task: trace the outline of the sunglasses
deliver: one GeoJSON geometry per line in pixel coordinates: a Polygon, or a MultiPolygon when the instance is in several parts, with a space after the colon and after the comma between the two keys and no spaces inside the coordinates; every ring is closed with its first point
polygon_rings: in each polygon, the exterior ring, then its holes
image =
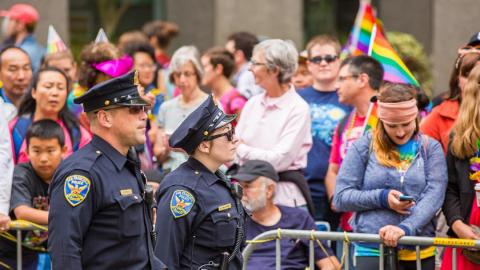
{"type": "Polygon", "coordinates": [[[233,127],[230,130],[224,133],[219,134],[206,137],[204,140],[207,141],[211,141],[218,138],[225,136],[226,136],[228,141],[233,141],[235,132],[233,127]]]}
{"type": "MultiPolygon", "coordinates": [[[[101,110],[105,111],[114,110],[112,109],[126,108],[124,107],[128,108],[129,115],[130,114],[135,115],[140,113],[141,112],[147,113],[150,108],[150,106],[127,106],[129,107],[123,106],[114,106],[116,107],[112,107],[101,109],[101,110]]],[[[99,110],[94,113],[98,113],[100,110],[99,110]]]]}
{"type": "Polygon", "coordinates": [[[309,59],[309,62],[316,64],[320,64],[323,60],[324,61],[329,64],[333,62],[338,59],[338,56],[336,55],[325,55],[323,56],[316,56],[309,59]]]}
{"type": "Polygon", "coordinates": [[[129,113],[132,114],[138,114],[142,112],[145,113],[147,113],[149,109],[149,106],[129,106],[128,109],[129,113]]]}

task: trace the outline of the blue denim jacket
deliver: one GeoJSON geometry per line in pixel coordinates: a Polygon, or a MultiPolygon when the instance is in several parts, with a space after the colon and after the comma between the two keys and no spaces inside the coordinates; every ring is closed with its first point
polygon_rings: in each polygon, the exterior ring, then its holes
{"type": "Polygon", "coordinates": [[[395,168],[390,168],[379,164],[374,153],[370,148],[372,137],[370,132],[352,144],[342,164],[336,180],[335,194],[333,203],[338,210],[356,212],[350,223],[355,232],[377,234],[381,228],[387,225],[396,225],[403,229],[406,235],[421,236],[434,236],[436,221],[435,215],[442,205],[446,191],[447,179],[446,161],[440,143],[424,135],[420,135],[419,140],[420,145],[417,155],[409,168],[404,175],[403,185],[400,180],[402,174],[395,168]],[[410,214],[402,215],[389,208],[387,200],[388,192],[393,189],[414,197],[416,204],[409,210],[410,214]]]}
{"type": "Polygon", "coordinates": [[[39,67],[40,67],[41,61],[45,53],[45,48],[44,48],[36,41],[35,37],[31,34],[26,37],[22,41],[18,46],[27,52],[30,58],[32,64],[32,68],[34,72],[38,71],[39,67]]]}

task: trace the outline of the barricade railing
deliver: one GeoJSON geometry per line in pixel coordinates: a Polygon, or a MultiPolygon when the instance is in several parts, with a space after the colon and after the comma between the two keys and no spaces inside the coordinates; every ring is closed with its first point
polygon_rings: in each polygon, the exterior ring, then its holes
{"type": "MultiPolygon", "coordinates": [[[[243,270],[247,269],[248,260],[258,244],[270,241],[276,241],[276,248],[275,261],[277,270],[281,269],[281,238],[305,239],[309,240],[309,269],[315,269],[314,252],[314,246],[316,242],[323,249],[320,240],[342,241],[344,246],[342,257],[342,266],[344,263],[345,270],[349,270],[349,246],[352,242],[379,243],[379,269],[384,270],[384,246],[378,234],[349,233],[343,232],[331,232],[296,230],[287,230],[279,229],[265,232],[259,235],[252,240],[247,241],[248,244],[243,251],[244,263],[243,270]]],[[[416,269],[421,270],[420,246],[437,246],[452,247],[452,269],[456,270],[456,248],[480,248],[480,241],[476,240],[449,238],[439,238],[425,237],[403,236],[398,242],[399,245],[408,245],[415,246],[416,256],[416,269]]]]}
{"type": "MultiPolygon", "coordinates": [[[[22,270],[22,231],[38,230],[42,231],[46,231],[49,229],[45,226],[42,226],[34,223],[22,220],[15,220],[11,222],[10,221],[9,227],[10,225],[10,230],[16,230],[16,239],[9,239],[13,241],[17,240],[16,241],[16,247],[17,259],[16,257],[17,265],[17,270],[22,270]]],[[[4,233],[2,233],[2,237],[10,238],[9,236],[4,233]]]]}

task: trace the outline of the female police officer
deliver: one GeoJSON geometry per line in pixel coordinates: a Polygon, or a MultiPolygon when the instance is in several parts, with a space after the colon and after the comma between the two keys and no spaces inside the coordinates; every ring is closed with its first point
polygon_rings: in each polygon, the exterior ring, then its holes
{"type": "Polygon", "coordinates": [[[240,250],[244,242],[244,212],[240,201],[241,195],[237,185],[232,184],[218,169],[222,164],[233,160],[237,143],[232,126],[230,122],[235,119],[235,115],[225,115],[215,104],[211,95],[195,111],[190,114],[172,135],[169,141],[171,147],[182,149],[190,155],[189,159],[174,171],[167,175],[160,185],[157,215],[157,242],[155,255],[166,264],[169,269],[241,269],[242,263],[242,258],[240,250]]]}

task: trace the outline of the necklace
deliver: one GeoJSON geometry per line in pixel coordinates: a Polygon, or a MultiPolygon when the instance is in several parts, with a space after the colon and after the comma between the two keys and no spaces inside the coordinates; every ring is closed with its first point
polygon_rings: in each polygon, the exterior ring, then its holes
{"type": "Polygon", "coordinates": [[[352,115],[350,119],[349,125],[346,133],[346,139],[348,140],[350,138],[351,132],[354,126],[354,124],[356,120],[356,110],[354,110],[352,115]]]}
{"type": "Polygon", "coordinates": [[[475,155],[475,156],[470,159],[470,170],[471,172],[469,176],[470,180],[480,182],[480,138],[478,139],[477,140],[477,151],[475,155]]]}

